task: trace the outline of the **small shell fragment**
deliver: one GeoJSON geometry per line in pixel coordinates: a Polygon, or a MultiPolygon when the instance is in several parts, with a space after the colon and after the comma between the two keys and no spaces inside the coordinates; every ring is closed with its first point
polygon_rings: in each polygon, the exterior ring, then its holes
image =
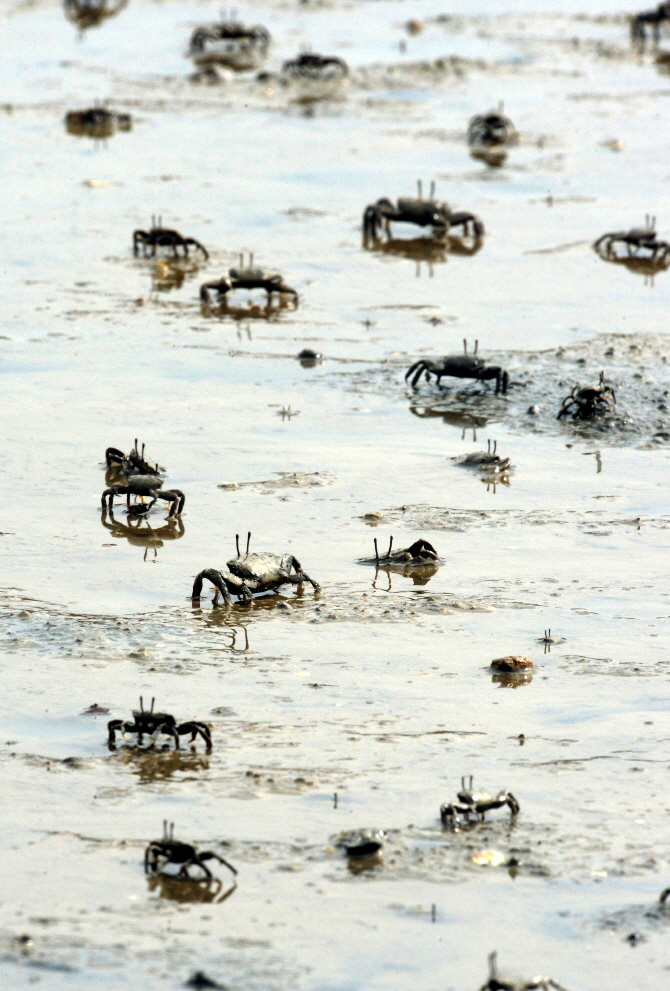
{"type": "Polygon", "coordinates": [[[235,489],[238,487],[238,483],[230,481],[232,482],[228,482],[220,483],[217,487],[224,489],[235,489]]]}
{"type": "Polygon", "coordinates": [[[473,864],[484,866],[499,866],[505,862],[505,858],[503,854],[495,850],[486,849],[477,852],[471,857],[473,864]]]}
{"type": "Polygon", "coordinates": [[[511,655],[492,660],[491,665],[492,668],[499,671],[514,672],[533,668],[533,663],[528,657],[511,655]]]}

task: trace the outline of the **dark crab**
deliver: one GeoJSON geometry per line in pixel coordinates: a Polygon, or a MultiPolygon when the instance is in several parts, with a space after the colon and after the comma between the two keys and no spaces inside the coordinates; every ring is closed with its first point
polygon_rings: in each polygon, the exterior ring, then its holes
{"type": "Polygon", "coordinates": [[[383,849],[384,831],[366,828],[343,831],[333,841],[334,846],[344,850],[347,858],[360,858],[371,857],[377,854],[383,849]]]}
{"type": "Polygon", "coordinates": [[[467,788],[466,786],[466,776],[461,778],[461,791],[457,794],[458,802],[442,804],[440,811],[440,818],[444,826],[458,827],[461,821],[461,816],[465,817],[466,821],[473,817],[477,821],[483,821],[486,812],[508,805],[513,818],[518,814],[520,807],[516,799],[510,792],[502,790],[495,797],[486,792],[472,790],[473,776],[469,775],[467,788]]]}
{"type": "Polygon", "coordinates": [[[117,15],[127,4],[128,0],[119,0],[115,3],[107,0],[64,0],[64,9],[66,17],[82,30],[98,25],[108,18],[117,15]]]}
{"type": "Polygon", "coordinates": [[[185,494],[180,490],[174,489],[161,491],[164,480],[153,475],[131,475],[125,482],[112,485],[103,491],[101,499],[102,508],[112,510],[114,496],[127,495],[127,512],[135,516],[147,514],[153,506],[157,499],[165,500],[170,503],[170,509],[168,515],[172,517],[182,513],[185,501],[185,494]],[[151,502],[130,503],[131,494],[143,500],[149,498],[151,502]]]}
{"type": "Polygon", "coordinates": [[[481,240],[485,232],[483,223],[477,216],[468,212],[452,212],[446,202],[435,200],[435,182],[431,184],[430,199],[422,199],[422,182],[418,180],[418,198],[399,198],[395,207],[389,198],[381,198],[377,202],[366,207],[363,216],[363,227],[364,245],[370,240],[377,240],[379,232],[383,227],[390,238],[390,221],[412,223],[422,227],[431,227],[435,236],[446,237],[452,227],[462,227],[464,237],[471,233],[476,240],[481,240]]]}
{"type": "Polygon", "coordinates": [[[647,28],[651,29],[654,41],[658,42],[660,38],[661,23],[670,20],[670,3],[666,2],[662,2],[653,10],[642,12],[632,17],[630,22],[631,34],[632,39],[638,41],[645,41],[647,36],[647,28]]]}
{"type": "Polygon", "coordinates": [[[628,256],[663,261],[670,256],[670,243],[657,239],[655,227],[656,218],[646,214],[645,228],[634,228],[628,231],[609,232],[603,235],[594,242],[593,247],[604,260],[621,260],[615,249],[615,245],[625,245],[628,256]]]}
{"type": "Polygon", "coordinates": [[[467,340],[464,339],[464,354],[452,354],[438,360],[421,359],[410,366],[405,376],[405,382],[413,375],[411,382],[411,387],[416,388],[420,378],[424,373],[427,381],[431,380],[431,375],[435,376],[439,388],[441,378],[445,376],[450,377],[474,379],[480,381],[496,380],[496,386],[495,393],[506,393],[509,382],[508,372],[496,365],[487,365],[483,358],[477,356],[478,342],[476,340],[473,354],[468,354],[467,347],[467,340]]]}
{"type": "Polygon", "coordinates": [[[196,28],[191,37],[189,47],[189,54],[198,65],[217,64],[223,65],[238,71],[254,68],[265,56],[271,41],[271,35],[264,26],[256,25],[249,27],[232,19],[206,25],[196,28]]]}
{"type": "Polygon", "coordinates": [[[570,394],[563,399],[561,408],[557,415],[557,419],[570,415],[575,419],[587,420],[592,419],[601,413],[610,412],[616,402],[616,396],[613,388],[604,382],[604,372],[601,371],[598,383],[583,387],[576,385],[570,394]]]}
{"type": "Polygon", "coordinates": [[[349,70],[345,61],[337,57],[331,56],[322,56],[316,53],[308,52],[303,52],[295,58],[284,62],[281,72],[284,77],[291,79],[321,80],[326,79],[342,79],[348,75],[349,70]]]}
{"type": "Polygon", "coordinates": [[[205,259],[209,259],[209,254],[206,248],[198,241],[191,237],[184,238],[178,231],[162,227],[162,218],[152,216],[152,227],[147,231],[138,229],[133,232],[133,253],[136,257],[141,251],[144,256],[155,257],[157,248],[166,248],[171,250],[174,257],[178,257],[181,248],[184,258],[188,256],[190,246],[201,252],[205,259]]]}
{"type": "Polygon", "coordinates": [[[179,737],[191,733],[191,744],[195,741],[198,735],[204,740],[208,751],[212,750],[212,743],[210,729],[206,723],[194,721],[177,724],[175,717],[168,713],[154,711],[155,698],[152,698],[150,709],[145,710],[143,704],[143,698],[140,696],[140,710],[133,710],[133,720],[114,719],[108,722],[108,744],[111,749],[115,749],[116,732],[120,731],[126,742],[128,733],[137,735],[137,745],[141,747],[144,735],[151,737],[150,747],[155,746],[157,740],[160,735],[170,736],[174,741],[176,750],[180,748],[179,737]]]}
{"type": "Polygon", "coordinates": [[[145,457],[145,444],[143,443],[140,450],[136,437],[133,447],[127,455],[123,452],[113,447],[106,448],[105,458],[107,469],[113,468],[123,475],[158,475],[167,469],[145,457]]]}
{"type": "Polygon", "coordinates": [[[207,878],[212,878],[212,874],[203,861],[216,860],[228,868],[236,876],[238,871],[226,860],[212,851],[199,851],[196,845],[174,840],[174,823],[169,826],[165,819],[164,825],[163,839],[151,841],[146,849],[144,863],[145,873],[154,875],[162,872],[163,868],[169,864],[181,866],[176,878],[184,880],[193,880],[189,874],[189,867],[196,866],[202,870],[207,878]]]}
{"type": "Polygon", "coordinates": [[[132,125],[131,114],[120,114],[102,107],[93,107],[85,110],[70,111],[66,114],[65,121],[66,128],[69,133],[79,136],[86,136],[96,138],[105,138],[111,136],[116,130],[129,131],[132,125]]]}
{"type": "Polygon", "coordinates": [[[502,114],[503,104],[500,104],[497,111],[491,111],[486,114],[473,116],[469,121],[467,135],[468,144],[472,147],[491,148],[510,146],[518,142],[518,133],[510,119],[502,114]]]}
{"type": "Polygon", "coordinates": [[[281,275],[269,273],[259,268],[253,268],[253,254],[251,254],[248,267],[244,269],[243,255],[240,255],[240,269],[231,268],[227,275],[218,280],[202,284],[200,291],[200,297],[203,302],[209,302],[209,291],[215,291],[220,299],[232,290],[237,289],[251,290],[256,289],[264,289],[267,293],[269,301],[273,293],[292,295],[297,303],[298,297],[297,291],[284,283],[281,275]]]}
{"type": "Polygon", "coordinates": [[[304,572],[300,563],[292,554],[277,555],[269,553],[250,554],[249,549],[251,533],[249,531],[246,552],[243,556],[240,551],[239,533],[236,537],[237,556],[227,562],[227,571],[220,571],[213,569],[205,569],[195,577],[192,592],[192,600],[199,600],[202,591],[203,581],[207,578],[215,587],[215,604],[220,591],[225,605],[232,605],[231,594],[235,594],[244,602],[250,602],[254,593],[273,591],[285,585],[290,584],[301,586],[308,581],[317,592],[321,586],[304,572]]]}
{"type": "Polygon", "coordinates": [[[474,469],[502,473],[508,470],[511,466],[511,459],[497,455],[497,441],[494,441],[493,447],[489,438],[487,447],[487,451],[478,451],[452,458],[457,464],[474,469]]]}
{"type": "Polygon", "coordinates": [[[388,550],[380,555],[378,551],[377,539],[374,537],[375,557],[360,559],[359,563],[370,564],[386,568],[396,565],[401,568],[408,566],[434,566],[439,560],[436,550],[427,540],[420,538],[407,548],[398,549],[392,552],[393,538],[391,535],[388,550]]]}
{"type": "Polygon", "coordinates": [[[488,956],[489,972],[489,977],[485,984],[481,986],[480,991],[549,991],[553,989],[557,991],[566,991],[566,989],[552,978],[538,975],[528,979],[500,973],[497,966],[497,952],[493,952],[488,956]]]}

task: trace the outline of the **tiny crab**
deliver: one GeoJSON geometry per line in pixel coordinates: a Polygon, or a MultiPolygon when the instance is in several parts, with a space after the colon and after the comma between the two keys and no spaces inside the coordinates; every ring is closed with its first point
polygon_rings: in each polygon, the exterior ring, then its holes
{"type": "Polygon", "coordinates": [[[557,991],[566,991],[566,989],[551,977],[537,976],[527,979],[499,973],[497,965],[497,952],[493,952],[488,956],[489,972],[489,977],[485,984],[481,986],[480,991],[549,991],[553,989],[557,991]]]}
{"type": "Polygon", "coordinates": [[[153,216],[151,229],[147,231],[138,229],[133,232],[133,253],[136,257],[142,250],[142,255],[155,257],[157,248],[167,248],[171,250],[174,257],[178,257],[180,248],[183,252],[183,256],[187,258],[190,246],[201,252],[205,259],[209,259],[209,254],[206,248],[198,241],[191,237],[184,238],[180,233],[175,230],[162,227],[162,218],[153,216]]]}
{"type": "Polygon", "coordinates": [[[119,114],[102,107],[93,107],[85,110],[70,111],[66,114],[65,121],[66,128],[69,133],[80,136],[84,135],[95,138],[105,138],[111,136],[116,130],[129,131],[132,125],[131,114],[119,114]]]}
{"type": "Polygon", "coordinates": [[[160,735],[170,736],[174,741],[176,750],[180,748],[179,737],[190,733],[192,744],[199,734],[205,742],[208,751],[212,750],[212,744],[210,728],[206,723],[194,721],[177,724],[175,717],[168,713],[154,711],[155,698],[152,698],[150,709],[145,710],[143,704],[143,698],[140,696],[140,710],[133,710],[133,720],[114,719],[108,722],[108,744],[111,750],[115,748],[115,733],[119,730],[127,742],[127,733],[136,734],[138,747],[142,745],[144,735],[151,737],[150,747],[155,746],[157,740],[160,735]]]}
{"type": "Polygon", "coordinates": [[[396,565],[402,568],[409,565],[417,567],[422,565],[433,566],[440,561],[436,550],[427,540],[420,538],[407,548],[398,549],[392,553],[393,538],[391,535],[388,550],[381,556],[378,551],[377,539],[374,537],[375,557],[360,559],[359,563],[372,564],[385,568],[396,565]]]}
{"type": "Polygon", "coordinates": [[[452,458],[457,464],[467,467],[499,473],[507,471],[511,466],[511,460],[509,457],[505,458],[497,455],[497,441],[494,441],[493,447],[489,438],[487,451],[478,451],[452,458]]]}
{"type": "Polygon", "coordinates": [[[199,851],[195,845],[174,840],[174,823],[169,826],[165,819],[163,836],[162,840],[155,840],[150,842],[146,849],[144,863],[145,873],[154,875],[162,872],[164,867],[170,864],[181,866],[176,878],[184,880],[193,880],[189,874],[189,867],[196,866],[202,870],[207,878],[212,878],[212,874],[203,861],[216,860],[228,868],[236,876],[238,871],[226,860],[212,851],[199,851]]]}
{"type": "Polygon", "coordinates": [[[475,240],[481,240],[485,232],[483,223],[477,216],[468,212],[452,212],[446,202],[435,200],[435,182],[431,184],[430,199],[422,199],[422,183],[418,179],[418,198],[399,198],[395,207],[389,198],[381,198],[377,202],[366,207],[363,216],[363,227],[364,245],[368,239],[375,241],[378,237],[378,233],[384,226],[390,238],[390,221],[412,223],[422,227],[431,227],[435,236],[446,237],[452,227],[462,227],[464,236],[471,232],[475,240]]]}
{"type": "Polygon", "coordinates": [[[384,832],[380,830],[367,828],[343,831],[333,840],[334,846],[344,850],[347,857],[352,858],[362,858],[374,856],[380,852],[383,846],[384,832]]]}
{"type": "Polygon", "coordinates": [[[170,503],[170,509],[168,515],[171,517],[182,513],[185,501],[185,494],[179,489],[161,490],[164,480],[153,475],[132,475],[124,483],[112,485],[102,492],[101,503],[103,509],[108,508],[112,511],[114,496],[127,495],[127,512],[132,515],[144,515],[150,511],[157,499],[165,500],[170,503]],[[147,497],[151,499],[150,503],[142,502],[131,505],[130,500],[131,495],[139,496],[143,500],[147,497]]]}
{"type": "Polygon", "coordinates": [[[660,39],[660,29],[663,22],[670,20],[670,3],[666,2],[661,2],[654,10],[646,11],[632,17],[630,23],[632,39],[638,41],[645,41],[647,36],[646,31],[647,27],[651,28],[654,39],[657,43],[660,39]]]}
{"type": "Polygon", "coordinates": [[[431,375],[435,375],[438,387],[443,376],[474,379],[478,381],[496,380],[495,394],[501,393],[506,394],[509,382],[508,372],[496,365],[487,365],[483,358],[477,356],[478,341],[475,341],[474,353],[468,355],[467,346],[467,340],[464,340],[464,355],[452,354],[438,360],[421,359],[413,364],[408,370],[405,376],[405,382],[413,375],[410,386],[415,389],[421,376],[425,374],[426,380],[430,381],[431,375]]]}
{"type": "Polygon", "coordinates": [[[491,111],[486,114],[473,116],[469,121],[467,135],[468,144],[472,147],[478,147],[491,148],[509,146],[518,143],[518,134],[511,120],[502,114],[503,104],[500,104],[497,111],[491,111]]]}
{"type": "Polygon", "coordinates": [[[575,386],[570,394],[563,399],[561,408],[557,416],[557,420],[571,413],[573,419],[579,419],[583,420],[592,419],[600,413],[610,412],[616,402],[616,396],[613,388],[604,382],[604,372],[601,370],[599,382],[585,387],[575,386]]]}
{"type": "Polygon", "coordinates": [[[349,70],[345,61],[337,57],[331,56],[322,56],[316,53],[308,52],[303,52],[295,58],[284,62],[281,72],[284,77],[291,79],[321,80],[326,79],[342,79],[348,75],[349,70]]]}
{"type": "Polygon", "coordinates": [[[78,26],[82,31],[90,27],[97,26],[107,18],[116,15],[127,5],[128,0],[119,0],[115,3],[107,0],[64,0],[64,8],[66,17],[78,26]]]}
{"type": "Polygon", "coordinates": [[[107,469],[113,468],[124,475],[158,475],[165,472],[165,468],[150,460],[145,458],[144,454],[146,445],[143,443],[140,449],[136,438],[134,446],[127,455],[123,452],[113,447],[106,448],[105,458],[107,469]]]}
{"type": "Polygon", "coordinates": [[[203,581],[207,578],[215,587],[215,604],[220,591],[225,605],[232,605],[231,593],[236,595],[244,602],[251,602],[254,593],[273,591],[284,585],[291,584],[301,586],[308,581],[317,592],[321,586],[304,572],[299,561],[290,553],[279,555],[269,553],[249,554],[249,548],[251,535],[249,531],[246,552],[243,556],[240,551],[239,533],[236,537],[237,556],[227,562],[227,571],[218,571],[214,569],[205,569],[195,577],[192,592],[192,600],[199,600],[202,591],[203,581]]]}
{"type": "Polygon", "coordinates": [[[249,27],[233,19],[197,27],[190,38],[189,53],[197,65],[220,64],[241,72],[253,68],[265,57],[272,38],[264,26],[256,25],[249,27]]]}
{"type": "Polygon", "coordinates": [[[513,817],[518,814],[520,807],[516,799],[510,792],[502,790],[494,797],[485,791],[472,791],[473,776],[470,774],[466,788],[466,777],[461,777],[461,791],[457,794],[458,803],[448,803],[441,806],[440,815],[443,826],[457,827],[460,823],[460,817],[464,816],[467,820],[471,817],[483,822],[486,812],[507,805],[513,817]]]}
{"type": "Polygon", "coordinates": [[[273,293],[292,295],[297,303],[298,297],[297,291],[284,283],[281,275],[269,273],[259,268],[253,268],[253,254],[250,254],[249,266],[244,269],[243,255],[240,254],[240,269],[231,268],[227,275],[218,280],[202,284],[200,291],[200,298],[205,303],[209,302],[209,291],[215,291],[220,299],[232,290],[237,289],[251,290],[256,289],[264,289],[267,293],[269,301],[273,293]]]}
{"type": "Polygon", "coordinates": [[[646,214],[645,228],[634,228],[628,231],[609,232],[603,235],[593,243],[593,247],[604,260],[618,260],[622,257],[616,253],[615,246],[620,245],[625,245],[628,256],[663,261],[670,256],[670,243],[657,239],[655,227],[656,218],[646,214]]]}

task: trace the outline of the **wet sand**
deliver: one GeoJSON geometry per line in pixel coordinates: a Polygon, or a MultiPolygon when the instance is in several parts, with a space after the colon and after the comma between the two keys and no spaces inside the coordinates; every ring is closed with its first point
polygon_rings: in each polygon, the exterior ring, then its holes
{"type": "MultiPolygon", "coordinates": [[[[572,991],[662,987],[666,975],[668,910],[655,905],[669,880],[667,825],[667,477],[670,435],[666,333],[670,272],[646,273],[599,259],[590,243],[606,231],[638,226],[652,213],[661,238],[670,238],[665,106],[670,90],[655,48],[631,49],[625,16],[606,5],[497,4],[480,11],[462,3],[257,4],[239,11],[242,20],[266,24],[274,37],[265,68],[274,73],[304,45],[348,60],[351,75],[341,87],[284,87],[228,73],[218,86],[192,82],[185,53],[192,28],[219,16],[216,5],[133,1],[112,18],[80,34],[56,3],[2,4],[8,47],[0,123],[5,161],[3,320],[3,514],[0,556],[3,626],[0,773],[4,798],[0,970],[11,986],[177,988],[197,969],[232,989],[464,989],[483,985],[488,952],[498,949],[500,966],[552,976],[572,991]],[[416,178],[487,225],[483,247],[472,255],[395,242],[390,251],[363,251],[359,219],[367,203],[414,193],[416,178]],[[189,599],[193,576],[234,556],[234,534],[251,531],[255,550],[290,551],[320,583],[226,611],[189,599]],[[143,522],[100,510],[106,446],[129,450],[136,435],[168,470],[165,484],[187,493],[184,515],[173,521],[159,504],[143,522]],[[182,719],[211,721],[214,747],[151,752],[106,745],[108,718],[128,718],[140,695],[182,719]],[[218,864],[220,885],[145,878],[142,855],[167,818],[181,837],[218,852],[238,868],[237,888],[218,864]],[[231,297],[229,309],[200,306],[198,287],[237,263],[241,251],[282,277],[301,294],[299,306],[265,308],[263,293],[231,297]],[[463,337],[511,375],[506,397],[477,384],[407,385],[403,375],[415,360],[461,350],[463,337]],[[522,809],[514,822],[504,807],[470,830],[443,831],[438,812],[471,773],[478,788],[512,790],[522,809]],[[464,141],[468,118],[503,100],[522,137],[500,169],[470,158],[464,141]],[[132,257],[132,231],[149,226],[152,214],[205,244],[211,258],[181,267],[132,257]],[[594,424],[555,420],[562,397],[603,369],[616,390],[616,411],[594,424]],[[434,574],[390,572],[356,563],[392,536],[398,547],[426,537],[444,560],[434,574]],[[132,129],[98,141],[66,133],[64,114],[97,101],[133,116],[132,129]],[[359,826],[386,830],[383,857],[353,872],[335,842],[338,832],[359,826]],[[491,442],[512,466],[502,477],[465,468],[454,460],[491,442]],[[489,669],[491,660],[509,653],[532,658],[532,678],[506,679],[489,669]],[[324,355],[312,368],[295,359],[305,346],[324,355]],[[483,850],[499,854],[497,867],[472,862],[483,850]],[[548,628],[563,640],[547,650],[539,640],[548,628]],[[415,36],[402,27],[412,17],[425,25],[415,36]],[[95,702],[110,713],[83,714],[95,702]]],[[[417,233],[398,224],[396,241],[417,233]]]]}

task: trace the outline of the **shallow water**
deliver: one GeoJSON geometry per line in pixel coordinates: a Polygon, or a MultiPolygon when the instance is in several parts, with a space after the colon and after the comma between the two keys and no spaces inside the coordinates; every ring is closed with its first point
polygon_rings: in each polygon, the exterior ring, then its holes
{"type": "MultiPolygon", "coordinates": [[[[659,237],[670,238],[665,106],[670,90],[653,48],[632,50],[625,16],[605,4],[455,3],[258,3],[239,11],[242,20],[266,24],[274,37],[265,68],[274,73],[304,45],[347,59],[352,73],[341,87],[286,87],[224,72],[219,85],[192,82],[185,51],[194,26],[218,18],[218,4],[134,1],[99,26],[80,33],[57,4],[37,2],[1,6],[6,51],[1,120],[4,159],[2,327],[4,512],[0,550],[3,628],[0,769],[4,798],[0,968],[10,986],[178,988],[197,969],[232,989],[469,989],[485,982],[487,953],[523,975],[548,974],[570,989],[655,989],[667,982],[669,910],[655,904],[668,883],[667,790],[668,695],[667,486],[670,435],[667,318],[670,272],[647,274],[601,260],[589,247],[596,236],[656,217],[659,237]],[[486,224],[485,244],[474,255],[397,242],[393,251],[363,251],[359,218],[366,203],[414,193],[416,178],[486,224]],[[189,599],[193,576],[234,556],[234,535],[251,530],[253,550],[292,551],[323,590],[288,591],[227,611],[189,599]],[[137,435],[187,497],[180,521],[155,506],[147,521],[129,521],[121,498],[111,514],[100,511],[105,447],[128,449],[137,435]],[[106,720],[127,717],[141,695],[179,718],[211,721],[215,749],[146,752],[106,746],[106,720]],[[240,870],[235,890],[220,864],[211,885],[145,878],[142,857],[164,818],[176,823],[176,835],[223,854],[240,870]],[[460,350],[463,338],[511,374],[507,397],[477,385],[407,386],[403,375],[414,360],[460,350]],[[244,251],[300,293],[300,305],[265,309],[263,294],[232,297],[228,310],[200,305],[198,287],[236,263],[244,251]],[[455,797],[464,773],[488,790],[510,789],[522,805],[516,821],[502,808],[473,829],[442,831],[438,808],[455,797]],[[522,135],[501,169],[470,159],[465,143],[467,119],[502,100],[522,135]],[[205,244],[211,260],[180,267],[132,257],[132,230],[149,226],[152,214],[205,244]],[[563,397],[603,369],[616,391],[616,411],[594,424],[555,420],[563,397]],[[393,535],[396,548],[424,536],[444,561],[431,577],[357,564],[393,535]],[[66,133],[63,117],[98,100],[134,116],[132,129],[99,141],[66,133]],[[339,831],[359,826],[386,830],[384,856],[353,871],[334,842],[339,831]],[[502,477],[466,469],[454,460],[492,440],[513,465],[502,477]],[[488,664],[505,654],[527,654],[535,664],[531,680],[500,679],[488,664]],[[324,354],[311,369],[295,359],[304,346],[324,354]],[[499,866],[477,866],[473,856],[497,851],[499,866]],[[563,641],[546,649],[539,639],[548,628],[563,641]],[[424,24],[415,36],[402,27],[412,17],[424,24]],[[84,714],[94,702],[110,714],[84,714]]],[[[416,233],[397,225],[395,241],[416,233]]]]}

